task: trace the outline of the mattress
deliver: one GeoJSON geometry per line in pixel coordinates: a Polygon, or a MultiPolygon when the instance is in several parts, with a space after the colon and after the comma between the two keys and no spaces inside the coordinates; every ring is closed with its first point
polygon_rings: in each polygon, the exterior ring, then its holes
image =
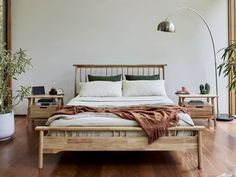
{"type": "MultiPolygon", "coordinates": [[[[139,127],[138,123],[133,120],[128,120],[121,118],[114,114],[110,113],[102,113],[84,112],[86,113],[81,113],[74,115],[56,115],[49,118],[46,124],[49,126],[56,127],[80,126],[83,127],[139,127]]],[[[77,106],[79,105],[99,107],[100,106],[112,107],[142,105],[156,105],[173,104],[173,101],[166,96],[151,96],[147,97],[107,97],[103,98],[95,97],[76,97],[71,100],[67,105],[73,105],[77,106]]],[[[54,131],[49,133],[50,136],[93,136],[97,137],[102,136],[129,136],[127,137],[134,136],[145,136],[145,133],[138,131],[134,132],[130,131],[128,132],[121,131],[117,132],[107,131],[96,131],[70,132],[60,131],[56,132],[54,131]]],[[[191,118],[188,114],[183,113],[179,113],[180,120],[176,126],[195,126],[191,118]]],[[[169,135],[180,136],[189,136],[193,133],[189,131],[177,131],[172,133],[169,135]]]]}

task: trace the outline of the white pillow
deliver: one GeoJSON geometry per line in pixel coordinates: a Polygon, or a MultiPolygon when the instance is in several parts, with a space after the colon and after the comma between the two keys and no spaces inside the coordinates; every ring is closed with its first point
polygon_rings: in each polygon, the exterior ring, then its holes
{"type": "Polygon", "coordinates": [[[125,80],[127,81],[123,81],[123,96],[129,97],[136,96],[166,96],[165,85],[165,80],[161,80],[149,81],[145,80],[133,81],[129,81],[125,80]]]}
{"type": "Polygon", "coordinates": [[[91,82],[81,83],[80,87],[79,96],[82,97],[121,97],[122,95],[122,83],[121,81],[117,82],[105,81],[95,81],[91,82]]]}

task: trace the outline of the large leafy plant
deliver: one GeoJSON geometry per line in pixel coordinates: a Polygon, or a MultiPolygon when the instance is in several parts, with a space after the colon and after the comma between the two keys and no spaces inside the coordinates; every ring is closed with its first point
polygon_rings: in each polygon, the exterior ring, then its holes
{"type": "Polygon", "coordinates": [[[223,51],[222,58],[221,56],[222,62],[218,67],[219,71],[219,75],[223,74],[224,77],[230,76],[230,81],[228,85],[230,91],[231,90],[236,90],[236,57],[235,59],[236,53],[236,43],[234,43],[219,51],[223,51]]]}
{"type": "Polygon", "coordinates": [[[19,90],[16,91],[16,95],[12,97],[12,91],[10,86],[11,80],[12,79],[13,79],[17,80],[18,76],[26,72],[31,66],[31,59],[26,56],[25,50],[20,49],[13,54],[11,54],[7,49],[6,51],[5,45],[1,44],[0,45],[0,114],[2,114],[7,113],[12,111],[13,106],[17,105],[21,101],[22,101],[25,96],[29,95],[31,91],[31,87],[27,87],[21,86],[19,90]],[[12,104],[12,101],[16,102],[14,103],[16,104],[12,104]]]}

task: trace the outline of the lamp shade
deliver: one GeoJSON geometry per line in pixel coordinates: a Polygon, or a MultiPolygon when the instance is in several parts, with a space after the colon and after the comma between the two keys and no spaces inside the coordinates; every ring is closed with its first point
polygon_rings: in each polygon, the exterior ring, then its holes
{"type": "Polygon", "coordinates": [[[176,31],[174,24],[170,21],[166,21],[168,20],[164,21],[163,21],[158,24],[157,30],[160,31],[167,32],[171,32],[172,33],[176,31]]]}

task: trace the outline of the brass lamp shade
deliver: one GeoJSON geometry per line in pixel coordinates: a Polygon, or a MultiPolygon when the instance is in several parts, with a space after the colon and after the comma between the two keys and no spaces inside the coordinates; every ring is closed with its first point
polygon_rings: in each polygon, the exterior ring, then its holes
{"type": "Polygon", "coordinates": [[[164,21],[163,21],[159,23],[157,29],[158,31],[167,32],[171,32],[172,33],[176,31],[174,24],[170,21],[166,21],[168,20],[164,21]]]}

